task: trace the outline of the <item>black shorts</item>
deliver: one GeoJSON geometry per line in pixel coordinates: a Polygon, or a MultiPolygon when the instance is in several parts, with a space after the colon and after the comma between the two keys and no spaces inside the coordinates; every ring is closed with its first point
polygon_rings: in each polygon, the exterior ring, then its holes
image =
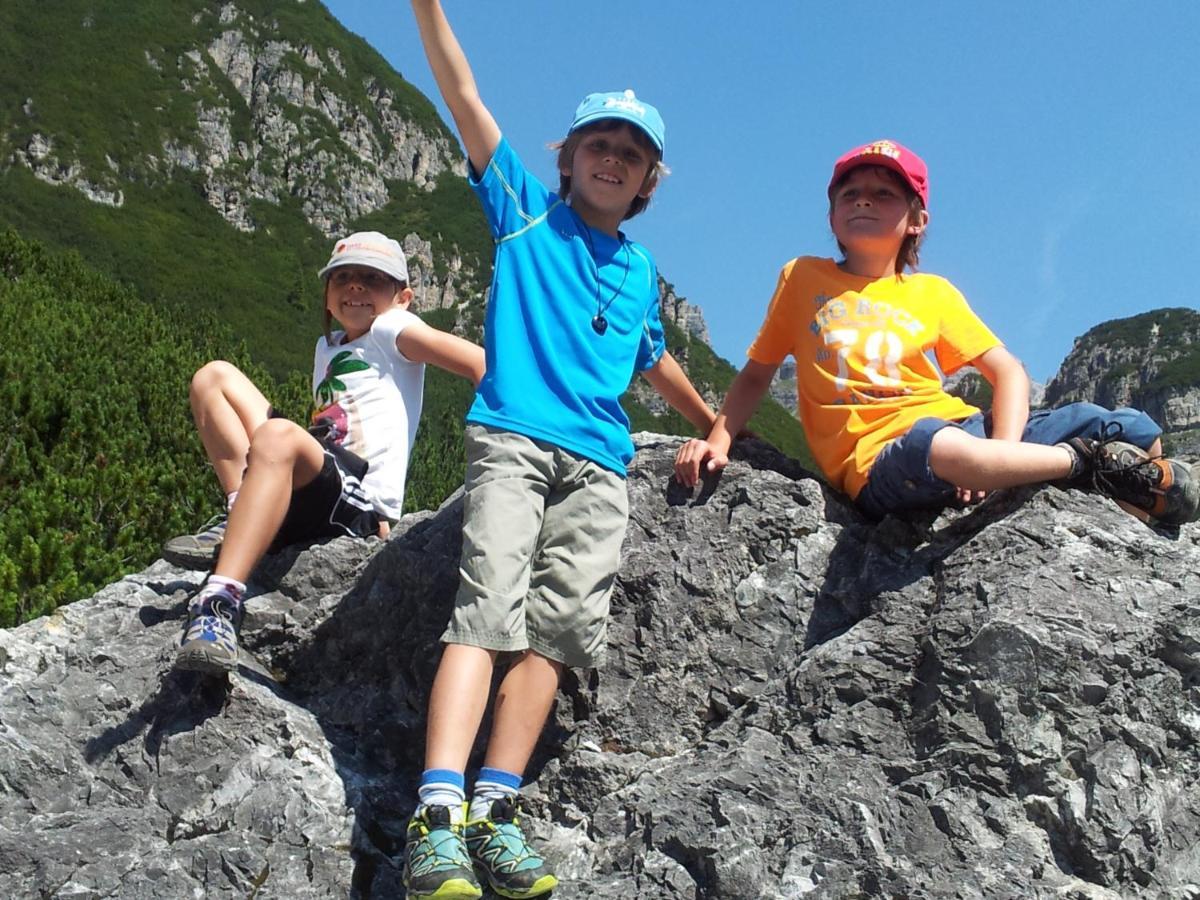
{"type": "Polygon", "coordinates": [[[367,471],[366,462],[338,445],[323,442],[324,460],[321,471],[313,481],[293,492],[289,507],[271,548],[274,552],[286,545],[339,536],[367,537],[377,534],[381,520],[361,482],[367,471]]]}

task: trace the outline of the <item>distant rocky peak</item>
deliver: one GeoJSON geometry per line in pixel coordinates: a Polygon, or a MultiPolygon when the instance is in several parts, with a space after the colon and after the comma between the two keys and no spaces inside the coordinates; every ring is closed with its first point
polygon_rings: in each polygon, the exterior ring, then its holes
{"type": "Polygon", "coordinates": [[[675,286],[660,277],[659,282],[660,306],[664,318],[671,321],[687,334],[711,346],[710,335],[701,308],[692,304],[685,298],[676,293],[675,286]]]}
{"type": "Polygon", "coordinates": [[[1084,400],[1111,408],[1128,406],[1144,410],[1162,425],[1170,440],[1173,436],[1181,450],[1200,444],[1195,433],[1200,427],[1200,311],[1183,308],[1165,308],[1097,325],[1077,340],[1059,370],[1046,387],[1046,401],[1049,406],[1084,400]]]}

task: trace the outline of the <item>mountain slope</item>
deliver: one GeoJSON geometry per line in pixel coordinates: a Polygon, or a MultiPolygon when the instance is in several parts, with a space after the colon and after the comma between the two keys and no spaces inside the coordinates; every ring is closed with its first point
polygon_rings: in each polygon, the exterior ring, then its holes
{"type": "Polygon", "coordinates": [[[1111,408],[1126,406],[1142,409],[1163,426],[1168,447],[1194,452],[1200,448],[1200,311],[1183,308],[1166,308],[1100,324],[1078,338],[1057,374],[1046,387],[1046,405],[1057,405],[1077,401],[1093,402],[1111,408]]]}
{"type": "Polygon", "coordinates": [[[214,312],[246,337],[256,356],[278,374],[305,368],[321,300],[313,273],[327,256],[330,238],[369,221],[408,240],[419,307],[458,305],[461,295],[479,298],[491,247],[485,226],[463,179],[457,146],[428,101],[394,72],[364,41],[348,33],[318,3],[157,3],[139,0],[114,5],[77,0],[45,5],[18,0],[0,8],[0,123],[0,221],[55,246],[72,249],[117,278],[135,283],[148,299],[214,312]]]}

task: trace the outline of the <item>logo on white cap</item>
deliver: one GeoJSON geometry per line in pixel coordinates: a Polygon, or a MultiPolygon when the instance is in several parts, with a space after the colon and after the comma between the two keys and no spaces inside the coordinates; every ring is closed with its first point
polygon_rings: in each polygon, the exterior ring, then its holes
{"type": "Polygon", "coordinates": [[[645,107],[641,104],[637,102],[633,89],[626,89],[623,93],[623,97],[610,97],[606,98],[603,104],[605,108],[612,109],[618,109],[635,114],[640,118],[644,118],[645,114],[645,107]]]}

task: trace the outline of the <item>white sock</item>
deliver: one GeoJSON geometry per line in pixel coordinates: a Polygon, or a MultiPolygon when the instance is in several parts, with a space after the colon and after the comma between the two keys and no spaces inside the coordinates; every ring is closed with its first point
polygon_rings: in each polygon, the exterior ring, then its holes
{"type": "Polygon", "coordinates": [[[244,583],[234,579],[213,574],[208,577],[199,595],[206,595],[219,592],[224,594],[237,603],[241,604],[246,588],[244,583]]]}
{"type": "Polygon", "coordinates": [[[495,768],[484,767],[476,781],[468,813],[468,821],[475,821],[490,816],[493,801],[501,799],[515,799],[518,794],[521,780],[520,775],[495,768]]]}
{"type": "Polygon", "coordinates": [[[226,500],[227,506],[227,512],[231,510],[239,492],[237,489],[227,494],[226,500]]]}

